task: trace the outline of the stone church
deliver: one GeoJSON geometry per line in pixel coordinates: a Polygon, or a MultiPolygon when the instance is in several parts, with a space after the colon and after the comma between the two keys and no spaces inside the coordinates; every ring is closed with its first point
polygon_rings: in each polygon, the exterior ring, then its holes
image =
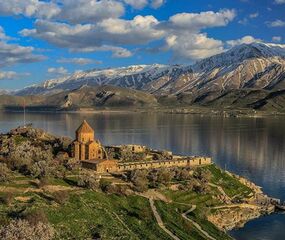
{"type": "Polygon", "coordinates": [[[80,126],[76,131],[76,138],[72,145],[72,153],[73,157],[77,160],[83,161],[84,160],[98,160],[106,158],[105,154],[104,149],[99,141],[95,139],[95,136],[94,131],[88,123],[84,120],[82,124],[80,126]]]}

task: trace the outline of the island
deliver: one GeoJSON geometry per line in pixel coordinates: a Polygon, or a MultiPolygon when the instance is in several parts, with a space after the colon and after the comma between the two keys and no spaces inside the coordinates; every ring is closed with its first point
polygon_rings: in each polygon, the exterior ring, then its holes
{"type": "Polygon", "coordinates": [[[273,213],[279,200],[271,198],[262,192],[261,188],[242,177],[221,169],[207,156],[180,156],[166,150],[157,150],[146,146],[134,145],[104,146],[95,136],[94,129],[85,120],[76,131],[74,140],[66,137],[55,136],[31,125],[22,126],[0,135],[0,235],[1,239],[51,239],[220,239],[232,239],[226,231],[240,227],[250,220],[264,215],[273,213]]]}

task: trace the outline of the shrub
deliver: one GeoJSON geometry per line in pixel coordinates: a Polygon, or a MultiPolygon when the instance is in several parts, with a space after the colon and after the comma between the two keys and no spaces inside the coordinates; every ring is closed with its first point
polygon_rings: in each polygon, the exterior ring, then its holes
{"type": "Polygon", "coordinates": [[[5,163],[0,163],[0,182],[6,182],[10,180],[10,175],[9,177],[10,171],[5,163]]]}
{"type": "Polygon", "coordinates": [[[197,179],[201,181],[202,182],[206,183],[210,181],[211,177],[211,174],[209,170],[208,169],[198,168],[194,171],[194,172],[193,176],[197,179]]]}
{"type": "Polygon", "coordinates": [[[14,195],[12,193],[8,192],[4,194],[5,195],[0,196],[0,203],[4,204],[9,205],[11,204],[14,198],[14,195]]]}
{"type": "Polygon", "coordinates": [[[41,188],[49,184],[49,180],[48,177],[44,177],[40,178],[37,184],[38,188],[41,188]]]}
{"type": "Polygon", "coordinates": [[[33,177],[40,178],[45,177],[50,175],[51,170],[46,161],[38,161],[40,162],[35,162],[30,168],[30,172],[33,177]]]}
{"type": "Polygon", "coordinates": [[[67,159],[64,163],[65,168],[70,171],[77,170],[79,170],[80,164],[80,162],[74,159],[67,159]]]}
{"type": "Polygon", "coordinates": [[[206,194],[209,190],[209,186],[207,184],[203,183],[195,183],[193,187],[193,190],[197,193],[206,194]]]}
{"type": "Polygon", "coordinates": [[[158,170],[157,175],[157,182],[162,184],[166,185],[172,180],[174,176],[174,172],[172,171],[171,170],[171,169],[162,168],[158,170]]]}
{"type": "Polygon", "coordinates": [[[82,172],[79,176],[79,178],[77,184],[79,186],[87,188],[95,191],[99,189],[99,183],[98,178],[94,175],[93,175],[88,172],[82,172]]]}
{"type": "Polygon", "coordinates": [[[31,225],[35,226],[36,225],[40,222],[47,224],[48,223],[48,219],[47,219],[46,215],[42,209],[38,209],[32,212],[27,213],[24,217],[24,220],[28,221],[31,225]]]}
{"type": "Polygon", "coordinates": [[[188,170],[183,168],[184,169],[179,168],[176,170],[176,174],[175,178],[180,181],[183,181],[188,180],[192,177],[191,176],[188,170]]]}
{"type": "Polygon", "coordinates": [[[155,170],[153,170],[148,174],[149,186],[153,188],[157,187],[158,184],[157,179],[158,181],[157,171],[155,170]]]}
{"type": "Polygon", "coordinates": [[[57,178],[64,179],[66,175],[66,168],[62,165],[58,165],[51,169],[51,175],[57,178]]]}
{"type": "Polygon", "coordinates": [[[115,194],[121,196],[125,196],[127,195],[127,191],[128,187],[123,185],[118,185],[111,184],[107,185],[104,189],[104,192],[111,194],[115,194]]]}
{"type": "Polygon", "coordinates": [[[143,192],[147,190],[148,188],[148,183],[149,185],[148,178],[147,179],[148,172],[145,170],[136,170],[132,172],[131,173],[130,180],[131,180],[135,187],[135,190],[141,192],[143,192]]]}
{"type": "Polygon", "coordinates": [[[100,179],[99,184],[100,188],[103,192],[107,192],[108,190],[109,187],[110,189],[111,183],[111,182],[105,179],[100,179]]]}
{"type": "Polygon", "coordinates": [[[54,238],[55,232],[53,228],[49,224],[41,222],[42,221],[35,223],[37,224],[33,225],[26,220],[24,220],[18,219],[20,220],[15,220],[11,221],[8,225],[5,226],[0,229],[0,239],[11,240],[21,239],[22,240],[50,240],[54,238]]]}
{"type": "Polygon", "coordinates": [[[53,197],[54,201],[58,203],[59,204],[64,204],[67,200],[68,202],[69,197],[69,193],[66,191],[57,191],[59,192],[55,192],[53,195],[53,197]]]}

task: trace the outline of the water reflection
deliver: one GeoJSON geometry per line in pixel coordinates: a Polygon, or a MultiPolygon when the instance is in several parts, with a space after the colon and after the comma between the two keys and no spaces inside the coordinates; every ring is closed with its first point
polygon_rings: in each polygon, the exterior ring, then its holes
{"type": "MultiPolygon", "coordinates": [[[[58,135],[62,135],[74,137],[74,131],[85,118],[94,128],[96,136],[106,145],[114,144],[131,143],[147,145],[159,149],[169,149],[176,153],[188,155],[205,155],[212,156],[217,164],[252,180],[263,187],[266,192],[271,195],[285,200],[285,127],[284,118],[268,118],[246,119],[225,118],[217,117],[203,117],[192,115],[150,114],[128,114],[124,113],[92,114],[44,114],[32,113],[27,115],[27,121],[32,123],[36,126],[58,135]]],[[[1,113],[0,120],[0,132],[4,132],[21,124],[22,120],[22,114],[16,113],[1,113]]]]}

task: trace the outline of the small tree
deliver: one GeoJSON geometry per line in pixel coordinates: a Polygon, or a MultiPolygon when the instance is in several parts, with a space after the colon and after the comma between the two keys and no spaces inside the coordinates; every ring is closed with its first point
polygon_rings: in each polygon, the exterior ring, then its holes
{"type": "Polygon", "coordinates": [[[157,170],[152,170],[148,175],[149,185],[152,189],[153,188],[157,187],[158,183],[157,182],[158,178],[157,174],[157,170]]]}
{"type": "Polygon", "coordinates": [[[10,171],[5,163],[0,163],[0,182],[6,182],[10,180],[10,175],[9,177],[10,171]]]}
{"type": "Polygon", "coordinates": [[[166,185],[172,180],[174,176],[174,172],[169,169],[163,168],[162,168],[158,170],[157,175],[157,179],[158,183],[160,183],[166,185]]]}
{"type": "Polygon", "coordinates": [[[84,171],[79,176],[79,178],[77,184],[78,186],[87,188],[95,191],[99,189],[99,178],[98,180],[97,176],[93,175],[88,172],[84,171]]]}
{"type": "Polygon", "coordinates": [[[20,220],[15,220],[11,221],[8,225],[1,228],[0,231],[0,239],[11,240],[43,240],[50,240],[54,238],[55,232],[53,228],[49,224],[41,222],[42,221],[35,223],[37,224],[33,225],[26,220],[24,220],[18,219],[20,220]]]}
{"type": "Polygon", "coordinates": [[[198,168],[194,171],[194,172],[193,176],[197,179],[201,181],[202,182],[206,183],[210,181],[211,177],[211,174],[209,170],[208,169],[198,168]]]}
{"type": "Polygon", "coordinates": [[[67,200],[68,202],[69,197],[69,193],[66,191],[57,191],[59,192],[55,192],[53,195],[54,201],[58,203],[59,204],[64,204],[67,200]]]}
{"type": "Polygon", "coordinates": [[[176,174],[175,178],[180,181],[190,180],[189,179],[191,178],[190,174],[188,170],[183,168],[184,169],[179,168],[176,170],[176,174]]]}
{"type": "Polygon", "coordinates": [[[4,204],[9,205],[13,202],[14,197],[13,193],[9,192],[6,193],[0,197],[0,203],[4,204]]]}
{"type": "Polygon", "coordinates": [[[143,192],[147,190],[148,188],[148,177],[147,179],[148,172],[145,170],[136,170],[132,172],[130,178],[133,183],[135,187],[135,191],[136,190],[140,192],[143,192]]]}
{"type": "Polygon", "coordinates": [[[48,224],[48,220],[45,213],[42,209],[39,209],[35,210],[26,214],[25,213],[24,219],[30,223],[30,224],[34,226],[38,224],[40,222],[45,223],[43,224],[48,224]]]}

